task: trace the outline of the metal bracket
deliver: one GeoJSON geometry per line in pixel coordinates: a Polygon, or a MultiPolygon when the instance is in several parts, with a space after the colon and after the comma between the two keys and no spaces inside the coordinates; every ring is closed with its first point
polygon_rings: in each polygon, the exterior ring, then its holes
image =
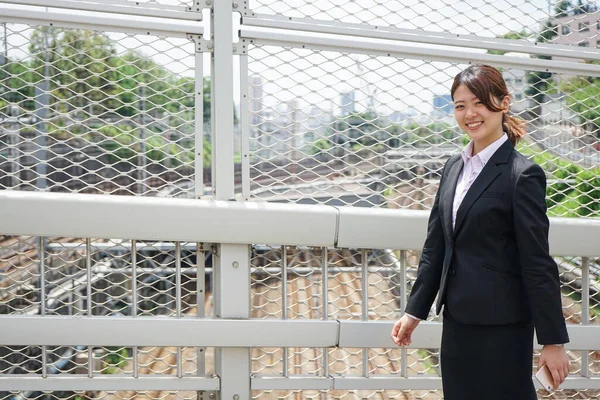
{"type": "Polygon", "coordinates": [[[208,8],[212,10],[214,9],[214,2],[218,0],[194,0],[195,3],[202,4],[202,5],[204,8],[208,8]]]}
{"type": "Polygon", "coordinates": [[[214,52],[213,51],[214,46],[212,41],[204,39],[201,35],[188,35],[188,38],[193,41],[194,41],[196,48],[196,53],[210,52],[214,52]]]}
{"type": "Polygon", "coordinates": [[[248,45],[253,43],[253,39],[244,39],[240,38],[239,42],[233,45],[233,54],[236,55],[246,55],[248,50],[248,45]]]}
{"type": "Polygon", "coordinates": [[[213,247],[217,245],[210,243],[201,242],[200,244],[199,242],[199,248],[197,249],[203,252],[211,252],[211,254],[214,250],[213,247]]]}
{"type": "Polygon", "coordinates": [[[202,14],[202,10],[206,7],[205,2],[200,0],[194,0],[190,6],[186,7],[186,11],[191,12],[198,13],[202,14]]]}
{"type": "Polygon", "coordinates": [[[251,10],[249,8],[248,4],[249,0],[238,0],[233,2],[233,8],[234,12],[239,12],[242,16],[243,17],[256,17],[256,14],[251,10]]]}
{"type": "Polygon", "coordinates": [[[212,255],[218,257],[220,256],[219,247],[217,244],[211,244],[210,248],[212,255]]]}
{"type": "Polygon", "coordinates": [[[217,393],[214,391],[199,391],[198,394],[198,400],[215,400],[217,397],[217,393]]]}
{"type": "Polygon", "coordinates": [[[202,14],[202,10],[207,7],[204,3],[204,0],[194,0],[191,5],[185,8],[185,11],[190,12],[198,13],[202,14]]]}

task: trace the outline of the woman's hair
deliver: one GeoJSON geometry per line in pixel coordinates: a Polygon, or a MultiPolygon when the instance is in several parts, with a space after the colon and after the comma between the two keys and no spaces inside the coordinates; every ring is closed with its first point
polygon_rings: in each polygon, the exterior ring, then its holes
{"type": "MultiPolygon", "coordinates": [[[[451,91],[452,100],[456,90],[462,83],[491,111],[495,112],[504,111],[499,105],[506,96],[510,96],[505,82],[500,72],[496,69],[488,65],[475,64],[470,66],[455,76],[451,91]]],[[[512,144],[515,146],[526,133],[526,124],[523,119],[507,114],[503,114],[503,128],[512,144]]]]}

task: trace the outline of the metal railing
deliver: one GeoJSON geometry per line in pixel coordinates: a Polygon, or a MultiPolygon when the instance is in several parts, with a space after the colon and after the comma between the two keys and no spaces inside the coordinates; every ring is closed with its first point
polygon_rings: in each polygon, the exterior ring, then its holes
{"type": "Polygon", "coordinates": [[[0,0],[0,186],[0,248],[0,318],[13,329],[0,330],[0,399],[66,396],[104,398],[340,398],[442,398],[438,358],[439,324],[433,316],[412,349],[393,349],[388,340],[390,324],[402,312],[415,272],[426,223],[444,161],[466,142],[454,120],[448,94],[453,75],[472,62],[486,62],[500,68],[512,94],[512,112],[527,120],[530,133],[518,149],[543,167],[548,177],[548,211],[552,218],[551,247],[561,273],[564,311],[573,341],[569,350],[574,366],[562,392],[540,396],[599,398],[598,324],[598,218],[600,210],[599,128],[600,81],[596,3],[485,0],[476,10],[466,1],[442,1],[434,10],[427,2],[373,1],[334,2],[187,0],[0,0]],[[230,334],[239,330],[250,333],[246,338],[230,334]]]}
{"type": "MultiPolygon", "coordinates": [[[[27,376],[0,376],[0,390],[115,390],[119,397],[132,390],[194,390],[208,393],[223,388],[224,373],[215,373],[215,349],[229,349],[234,355],[251,354],[252,366],[244,380],[229,388],[241,391],[246,381],[247,390],[404,390],[440,392],[441,384],[437,360],[442,328],[436,316],[422,324],[409,349],[396,349],[388,336],[393,323],[399,317],[416,274],[416,253],[424,240],[427,212],[359,209],[344,207],[243,203],[186,199],[168,202],[169,223],[146,218],[166,210],[163,199],[0,191],[0,218],[6,242],[0,251],[13,253],[3,265],[3,273],[30,270],[0,303],[9,310],[0,319],[5,329],[0,332],[0,343],[12,351],[0,357],[4,366],[13,361],[27,376]],[[244,272],[226,284],[248,288],[249,316],[241,319],[220,316],[212,304],[219,293],[219,267],[244,272]],[[254,238],[257,223],[263,228],[260,240],[280,246],[240,244],[239,255],[225,266],[214,263],[225,243],[244,243],[254,238]],[[315,233],[302,236],[296,233],[309,221],[315,233]],[[21,218],[24,210],[41,210],[29,219],[21,218]],[[82,363],[69,366],[59,363],[66,358],[82,363]],[[392,243],[403,243],[402,250],[387,250],[392,243]],[[27,256],[36,244],[42,244],[35,256],[27,256]],[[185,221],[204,221],[201,229],[185,221]],[[105,360],[121,353],[118,363],[105,360]],[[64,209],[70,209],[70,219],[64,219],[64,209]],[[145,238],[116,240],[115,236],[145,238]],[[48,239],[28,240],[43,235],[48,239]],[[65,243],[61,238],[76,237],[65,243]],[[145,212],[130,213],[131,208],[145,212]]],[[[600,382],[594,354],[598,353],[599,259],[594,242],[575,239],[573,232],[596,238],[600,231],[600,221],[552,218],[550,245],[562,271],[564,306],[571,341],[568,345],[574,368],[562,389],[565,394],[581,389],[600,390],[600,382]],[[574,259],[563,254],[578,254],[574,259]]]]}

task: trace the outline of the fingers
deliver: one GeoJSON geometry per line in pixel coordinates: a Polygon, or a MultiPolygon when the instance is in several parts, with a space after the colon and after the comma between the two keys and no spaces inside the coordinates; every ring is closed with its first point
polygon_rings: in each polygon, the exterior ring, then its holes
{"type": "Polygon", "coordinates": [[[394,324],[391,335],[392,340],[396,345],[401,346],[407,346],[412,342],[411,337],[411,331],[409,331],[407,323],[403,323],[402,318],[394,324]]]}
{"type": "Polygon", "coordinates": [[[547,368],[550,370],[553,380],[553,386],[555,390],[563,383],[568,375],[569,371],[568,370],[568,360],[567,363],[558,366],[554,366],[547,368]],[[567,367],[565,370],[565,365],[567,365],[567,367]]]}
{"type": "Polygon", "coordinates": [[[560,378],[560,374],[557,368],[553,367],[549,367],[549,369],[553,379],[553,387],[555,390],[558,389],[559,386],[561,382],[562,382],[560,378]]]}
{"type": "Polygon", "coordinates": [[[399,346],[401,345],[400,342],[398,335],[400,331],[402,324],[401,320],[398,320],[394,325],[392,330],[391,335],[392,340],[395,344],[399,346]]]}

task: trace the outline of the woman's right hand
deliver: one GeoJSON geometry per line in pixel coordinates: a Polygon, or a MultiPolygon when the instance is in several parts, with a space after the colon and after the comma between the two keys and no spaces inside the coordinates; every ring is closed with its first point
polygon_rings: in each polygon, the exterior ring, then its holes
{"type": "Polygon", "coordinates": [[[395,344],[401,347],[407,346],[411,344],[412,340],[411,336],[413,331],[417,327],[420,322],[420,320],[412,318],[405,314],[395,323],[393,328],[391,334],[392,339],[395,344]]]}

